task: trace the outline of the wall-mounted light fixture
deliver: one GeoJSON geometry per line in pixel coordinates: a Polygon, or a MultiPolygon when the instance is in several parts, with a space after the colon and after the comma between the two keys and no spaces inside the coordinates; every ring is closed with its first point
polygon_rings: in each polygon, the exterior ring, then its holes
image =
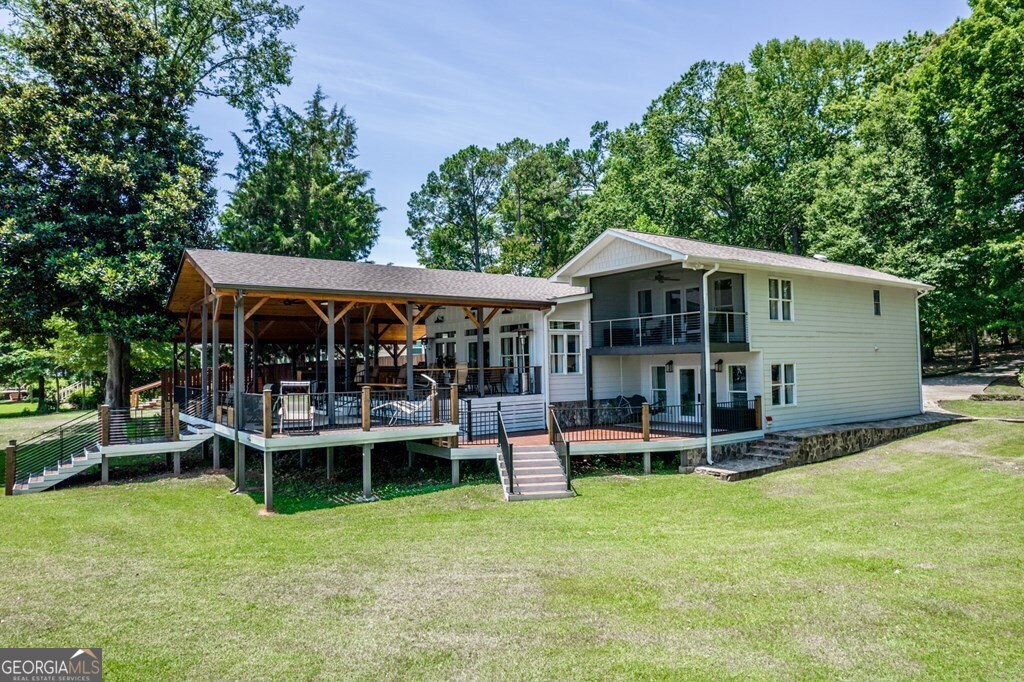
{"type": "Polygon", "coordinates": [[[666,373],[672,373],[674,370],[674,361],[670,360],[666,363],[665,367],[666,373]]]}
{"type": "Polygon", "coordinates": [[[443,315],[439,315],[435,318],[434,322],[435,324],[439,324],[443,323],[445,319],[443,315]]]}
{"type": "Polygon", "coordinates": [[[508,308],[506,308],[502,310],[501,313],[503,315],[511,314],[512,312],[512,310],[508,308]]]}
{"type": "Polygon", "coordinates": [[[714,369],[715,373],[721,373],[723,370],[724,361],[721,358],[714,363],[714,369]]]}

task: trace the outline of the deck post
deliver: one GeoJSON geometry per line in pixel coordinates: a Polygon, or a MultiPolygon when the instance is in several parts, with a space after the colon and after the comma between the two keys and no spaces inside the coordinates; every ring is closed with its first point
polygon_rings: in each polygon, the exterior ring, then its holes
{"type": "Polygon", "coordinates": [[[181,472],[181,453],[176,451],[173,455],[173,472],[175,476],[180,476],[181,472]]]}
{"type": "Polygon", "coordinates": [[[108,456],[104,454],[101,457],[101,483],[109,483],[109,467],[108,456]]]}
{"type": "Polygon", "coordinates": [[[335,422],[336,362],[336,348],[335,300],[328,300],[326,312],[328,318],[327,327],[327,391],[328,395],[327,410],[328,424],[333,426],[335,422]]]}
{"type": "Polygon", "coordinates": [[[451,423],[455,425],[459,425],[459,407],[458,386],[454,383],[449,386],[450,415],[451,423]]]}
{"type": "Polygon", "coordinates": [[[484,371],[485,365],[483,315],[484,308],[479,306],[476,310],[477,324],[477,385],[479,397],[483,397],[485,384],[484,381],[484,371]]]}
{"type": "Polygon", "coordinates": [[[185,394],[184,399],[186,406],[191,398],[191,389],[192,385],[191,380],[191,312],[186,316],[186,324],[184,332],[184,348],[185,394]]]}
{"type": "Polygon", "coordinates": [[[200,395],[200,407],[198,416],[205,419],[207,415],[206,408],[208,404],[209,376],[209,350],[208,346],[209,338],[209,304],[204,302],[201,308],[201,342],[200,346],[201,352],[200,364],[201,368],[200,395]]]}
{"type": "Polygon", "coordinates": [[[460,484],[460,460],[456,459],[451,459],[452,486],[456,486],[460,484]]]}
{"type": "MultiPolygon", "coordinates": [[[[219,340],[219,321],[217,313],[219,309],[218,303],[220,299],[218,297],[215,301],[211,309],[211,321],[212,325],[211,336],[211,364],[212,368],[211,387],[210,415],[216,417],[218,422],[217,412],[219,403],[219,392],[220,388],[219,379],[220,355],[219,340]]],[[[219,450],[215,452],[219,455],[219,450]]]]}
{"type": "Polygon", "coordinates": [[[273,453],[269,450],[265,450],[263,454],[264,464],[264,508],[266,512],[274,512],[273,491],[273,453]]]}
{"type": "Polygon", "coordinates": [[[414,309],[412,301],[407,301],[405,307],[406,323],[406,348],[405,357],[407,400],[412,401],[414,397],[414,371],[413,356],[414,318],[413,313],[414,309]]]}
{"type": "Polygon", "coordinates": [[[263,436],[266,440],[272,438],[273,432],[273,395],[269,386],[265,386],[263,391],[262,398],[263,403],[262,407],[263,413],[263,436]]]}
{"type": "Polygon", "coordinates": [[[105,404],[99,406],[100,430],[100,446],[109,446],[110,426],[109,405],[105,404]]]}
{"type": "Polygon", "coordinates": [[[549,404],[548,411],[547,419],[548,441],[549,446],[554,444],[555,419],[554,414],[554,409],[549,404]]]}
{"type": "Polygon", "coordinates": [[[762,398],[761,394],[754,397],[755,408],[755,429],[759,430],[763,428],[762,398]]]}
{"type": "Polygon", "coordinates": [[[644,475],[651,475],[651,452],[646,450],[643,454],[643,471],[644,475]]]}
{"type": "Polygon", "coordinates": [[[645,402],[641,405],[642,428],[642,437],[644,441],[650,441],[650,404],[645,402]]]}
{"type": "Polygon", "coordinates": [[[233,321],[233,378],[234,382],[233,391],[233,419],[232,423],[234,430],[234,471],[235,481],[234,492],[243,492],[245,488],[245,446],[240,439],[240,428],[244,424],[245,366],[245,331],[244,327],[245,291],[240,289],[237,293],[234,302],[233,321]]]}
{"type": "Polygon", "coordinates": [[[363,381],[367,382],[371,381],[371,336],[370,331],[372,305],[367,305],[363,310],[363,381]]]}
{"type": "Polygon", "coordinates": [[[326,447],[326,471],[328,480],[333,480],[335,475],[335,446],[326,447]]]}
{"type": "Polygon", "coordinates": [[[344,360],[345,382],[345,392],[351,392],[352,373],[351,358],[351,333],[349,312],[345,312],[343,319],[344,338],[345,356],[344,360]]]}
{"type": "Polygon", "coordinates": [[[13,495],[16,472],[16,464],[17,440],[10,440],[6,449],[5,472],[5,495],[9,496],[13,495]]]}
{"type": "Polygon", "coordinates": [[[220,436],[215,433],[213,437],[212,452],[212,465],[214,469],[220,469],[220,436]]]}
{"type": "Polygon", "coordinates": [[[171,425],[172,429],[172,441],[180,441],[180,408],[178,403],[174,403],[172,407],[171,419],[172,421],[171,425]]]}
{"type": "Polygon", "coordinates": [[[377,499],[372,492],[371,465],[373,444],[369,443],[362,444],[362,476],[363,492],[360,501],[369,502],[377,499]]]}
{"type": "Polygon", "coordinates": [[[439,423],[439,398],[436,387],[436,385],[432,387],[430,396],[431,406],[431,423],[439,423]]]}
{"type": "Polygon", "coordinates": [[[371,427],[371,390],[369,386],[365,385],[362,387],[361,400],[361,425],[363,431],[369,431],[371,427]]]}

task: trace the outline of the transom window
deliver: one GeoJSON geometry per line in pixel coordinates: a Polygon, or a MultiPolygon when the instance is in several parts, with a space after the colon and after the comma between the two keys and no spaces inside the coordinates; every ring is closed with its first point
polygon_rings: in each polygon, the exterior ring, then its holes
{"type": "Polygon", "coordinates": [[[792,283],[790,279],[768,278],[769,310],[769,319],[777,321],[791,321],[793,318],[793,304],[792,283]]]}
{"type": "Polygon", "coordinates": [[[873,306],[874,316],[881,316],[881,303],[880,290],[873,290],[873,306]]]}
{"type": "Polygon", "coordinates": [[[581,354],[582,343],[581,338],[581,321],[559,321],[551,320],[549,324],[549,338],[550,358],[549,369],[551,374],[577,374],[582,371],[581,354]]]}
{"type": "Polygon", "coordinates": [[[795,381],[795,372],[794,365],[790,363],[771,364],[771,387],[772,405],[777,406],[792,405],[796,404],[795,381]]]}

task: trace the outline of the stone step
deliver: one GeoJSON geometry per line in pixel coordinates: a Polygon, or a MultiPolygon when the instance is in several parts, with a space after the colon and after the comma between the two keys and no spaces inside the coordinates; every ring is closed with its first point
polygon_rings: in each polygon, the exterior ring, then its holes
{"type": "Polygon", "coordinates": [[[746,459],[728,460],[711,465],[703,465],[695,468],[694,473],[711,476],[727,482],[733,482],[762,475],[783,469],[785,465],[775,461],[752,458],[746,459]]]}

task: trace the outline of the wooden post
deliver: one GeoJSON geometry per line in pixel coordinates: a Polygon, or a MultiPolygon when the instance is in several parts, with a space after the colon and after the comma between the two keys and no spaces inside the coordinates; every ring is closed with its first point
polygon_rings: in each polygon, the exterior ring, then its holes
{"type": "Polygon", "coordinates": [[[450,415],[451,423],[455,425],[459,425],[459,406],[458,387],[455,383],[450,386],[450,394],[449,398],[450,402],[450,415]]]}
{"type": "Polygon", "coordinates": [[[211,403],[212,408],[211,412],[220,423],[219,412],[220,370],[220,359],[219,314],[220,298],[216,298],[211,308],[211,320],[212,324],[211,333],[211,377],[210,381],[211,385],[211,403]]]}
{"type": "Polygon", "coordinates": [[[555,420],[554,415],[553,408],[549,406],[548,413],[547,425],[548,433],[548,439],[549,445],[553,445],[554,443],[555,420]]]}
{"type": "Polygon", "coordinates": [[[485,343],[484,339],[483,314],[484,308],[479,306],[476,310],[477,325],[477,386],[479,398],[484,396],[484,369],[489,358],[485,358],[484,351],[484,347],[485,343]]]}
{"type": "Polygon", "coordinates": [[[227,425],[235,429],[234,409],[232,406],[226,407],[227,421],[227,425]]]}
{"type": "Polygon", "coordinates": [[[436,387],[433,387],[431,393],[431,423],[439,423],[439,397],[437,393],[436,387]]]}
{"type": "Polygon", "coordinates": [[[642,404],[642,436],[644,441],[650,441],[650,405],[646,402],[642,404]]]}
{"type": "Polygon", "coordinates": [[[755,405],[754,407],[755,411],[755,428],[759,430],[763,428],[762,396],[758,395],[754,398],[755,405]]]}
{"type": "Polygon", "coordinates": [[[335,403],[336,379],[336,341],[335,302],[331,300],[327,302],[326,313],[328,318],[327,327],[327,391],[328,395],[327,410],[328,423],[333,426],[336,420],[335,415],[336,408],[335,403]]]}
{"type": "Polygon", "coordinates": [[[361,402],[361,422],[363,431],[369,431],[371,427],[371,391],[370,387],[365,385],[362,387],[361,402]]]}
{"type": "Polygon", "coordinates": [[[100,405],[99,411],[100,419],[100,446],[108,446],[110,437],[110,422],[109,405],[100,405]]]}
{"type": "Polygon", "coordinates": [[[265,387],[263,391],[263,435],[266,440],[272,438],[273,432],[273,396],[270,388],[265,387]]]}
{"type": "Polygon", "coordinates": [[[13,495],[16,472],[16,458],[17,444],[16,440],[10,440],[6,449],[5,472],[5,495],[9,496],[13,495]]]}
{"type": "Polygon", "coordinates": [[[406,344],[405,359],[406,379],[407,399],[411,402],[414,398],[414,369],[413,360],[414,326],[414,319],[413,315],[414,309],[412,302],[406,302],[405,308],[406,322],[406,344]]]}
{"type": "Polygon", "coordinates": [[[172,408],[172,425],[173,441],[180,441],[180,427],[179,406],[176,402],[172,408]]]}

